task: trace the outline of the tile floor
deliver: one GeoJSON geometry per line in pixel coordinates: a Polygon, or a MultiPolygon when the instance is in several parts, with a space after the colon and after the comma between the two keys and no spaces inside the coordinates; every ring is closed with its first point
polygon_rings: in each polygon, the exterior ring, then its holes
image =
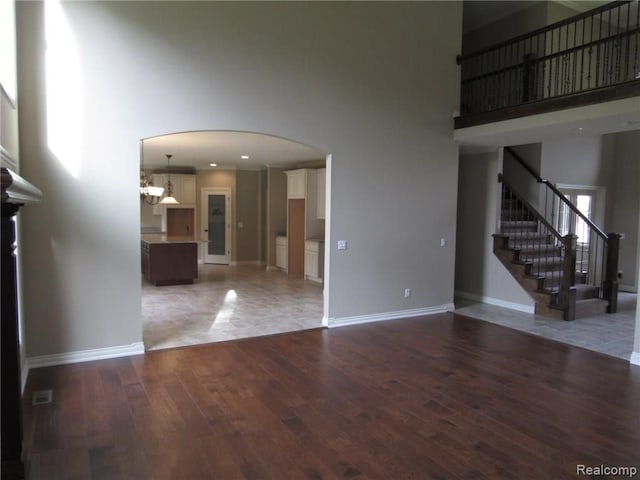
{"type": "Polygon", "coordinates": [[[456,298],[456,312],[481,320],[505,326],[532,334],[555,340],[620,358],[628,361],[633,350],[635,315],[637,295],[628,293],[619,293],[617,313],[582,318],[571,322],[560,321],[503,308],[456,298]]]}
{"type": "Polygon", "coordinates": [[[257,265],[239,265],[231,266],[200,264],[199,277],[193,285],[165,286],[157,287],[142,279],[142,291],[143,338],[146,349],[151,350],[219,341],[322,327],[323,305],[322,285],[303,280],[301,276],[290,276],[280,271],[268,271],[257,265]]]}
{"type": "MultiPolygon", "coordinates": [[[[146,349],[151,350],[280,333],[321,327],[323,312],[322,286],[298,277],[291,277],[280,271],[266,271],[258,265],[223,266],[219,265],[199,265],[199,277],[193,285],[156,287],[143,280],[142,293],[143,336],[146,349]]],[[[636,294],[620,293],[617,314],[589,317],[570,322],[565,322],[485,304],[456,299],[456,312],[468,316],[628,360],[633,349],[636,294]]]]}

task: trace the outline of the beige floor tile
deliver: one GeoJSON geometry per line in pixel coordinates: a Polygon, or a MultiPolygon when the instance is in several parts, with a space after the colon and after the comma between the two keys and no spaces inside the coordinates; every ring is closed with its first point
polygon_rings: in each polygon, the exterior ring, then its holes
{"type": "Polygon", "coordinates": [[[321,285],[305,280],[300,276],[290,276],[280,271],[267,271],[259,265],[199,265],[199,277],[193,285],[166,286],[158,287],[142,280],[142,302],[143,336],[146,349],[151,350],[228,340],[322,327],[323,298],[321,285]]]}

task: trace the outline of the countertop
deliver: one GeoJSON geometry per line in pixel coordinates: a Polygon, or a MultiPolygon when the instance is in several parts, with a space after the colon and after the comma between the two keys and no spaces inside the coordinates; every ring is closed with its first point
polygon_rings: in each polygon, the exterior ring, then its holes
{"type": "Polygon", "coordinates": [[[151,244],[170,243],[200,243],[191,236],[168,236],[165,234],[141,234],[141,241],[151,244]]]}

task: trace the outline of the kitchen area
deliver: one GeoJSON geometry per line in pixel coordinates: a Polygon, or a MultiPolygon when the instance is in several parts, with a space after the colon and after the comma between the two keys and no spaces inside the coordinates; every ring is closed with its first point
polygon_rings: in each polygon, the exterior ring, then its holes
{"type": "MultiPolygon", "coordinates": [[[[147,349],[165,348],[321,327],[324,310],[324,255],[326,184],[325,159],[316,152],[295,152],[301,160],[271,161],[272,165],[234,165],[220,162],[214,167],[210,158],[198,162],[175,149],[170,162],[149,161],[150,155],[143,157],[141,167],[141,248],[142,302],[144,341],[147,349]],[[162,187],[164,192],[157,198],[149,198],[150,187],[162,187]],[[143,195],[142,185],[146,183],[147,195],[143,195]],[[172,201],[163,201],[171,193],[172,201]]],[[[157,149],[156,158],[164,153],[157,149]]]]}
{"type": "MultiPolygon", "coordinates": [[[[236,222],[227,218],[232,240],[228,248],[235,263],[253,261],[271,269],[275,268],[290,275],[303,275],[306,280],[322,284],[323,280],[324,262],[325,177],[327,169],[323,168],[270,169],[259,172],[247,172],[250,177],[257,173],[256,186],[266,185],[265,191],[248,194],[238,181],[246,181],[246,175],[236,171],[226,173],[235,178],[234,186],[238,191],[230,203],[237,205],[229,216],[240,216],[236,222]],[[247,216],[258,222],[257,235],[252,241],[244,235],[248,227],[247,216]],[[254,244],[244,256],[233,247],[234,243],[254,244]],[[256,212],[250,212],[242,207],[247,195],[256,212]],[[257,199],[265,199],[264,209],[257,199]],[[265,218],[259,218],[262,210],[265,218]]],[[[196,185],[205,185],[212,174],[197,173],[189,174],[146,173],[154,186],[163,186],[166,192],[155,200],[141,196],[141,232],[142,272],[146,280],[157,286],[191,283],[197,279],[197,263],[206,263],[207,250],[216,248],[215,241],[225,242],[221,236],[213,233],[218,227],[217,211],[203,217],[197,201],[196,185]],[[177,203],[164,204],[168,182],[172,183],[172,197],[177,203]]]]}
{"type": "Polygon", "coordinates": [[[141,177],[141,268],[144,279],[156,286],[186,284],[192,283],[198,276],[198,253],[199,243],[195,235],[196,191],[195,174],[187,174],[149,173],[145,172],[141,177]],[[161,195],[150,195],[160,190],[154,191],[152,187],[163,188],[161,195]]]}

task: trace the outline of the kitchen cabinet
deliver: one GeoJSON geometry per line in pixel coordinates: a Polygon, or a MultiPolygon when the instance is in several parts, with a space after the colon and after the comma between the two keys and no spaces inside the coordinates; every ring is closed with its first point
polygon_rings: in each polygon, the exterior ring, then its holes
{"type": "Polygon", "coordinates": [[[322,168],[317,170],[316,178],[317,188],[316,193],[317,197],[316,206],[316,218],[324,220],[325,218],[326,189],[326,169],[322,168]]]}
{"type": "Polygon", "coordinates": [[[287,266],[286,270],[288,274],[298,274],[315,281],[322,282],[322,268],[318,266],[325,260],[319,258],[321,248],[315,246],[308,249],[305,241],[311,239],[324,239],[324,220],[318,218],[318,202],[317,198],[318,192],[318,169],[301,169],[286,171],[287,181],[287,266]]]}
{"type": "Polygon", "coordinates": [[[318,239],[309,239],[305,241],[305,263],[304,270],[305,278],[312,281],[322,283],[323,279],[324,255],[324,240],[318,239]]]}
{"type": "Polygon", "coordinates": [[[299,170],[286,171],[285,173],[287,177],[287,199],[305,199],[307,188],[307,178],[309,170],[305,169],[297,169],[299,170]]]}
{"type": "Polygon", "coordinates": [[[277,267],[287,272],[288,248],[288,244],[286,236],[276,236],[276,267],[277,267]]]}
{"type": "MultiPolygon", "coordinates": [[[[173,188],[173,193],[181,208],[195,208],[196,200],[196,176],[188,174],[172,174],[168,178],[167,174],[153,174],[152,178],[154,186],[161,186],[165,188],[165,196],[168,179],[170,178],[173,188]]],[[[171,206],[156,204],[153,208],[153,213],[157,215],[166,215],[166,208],[174,208],[171,206]]]]}

